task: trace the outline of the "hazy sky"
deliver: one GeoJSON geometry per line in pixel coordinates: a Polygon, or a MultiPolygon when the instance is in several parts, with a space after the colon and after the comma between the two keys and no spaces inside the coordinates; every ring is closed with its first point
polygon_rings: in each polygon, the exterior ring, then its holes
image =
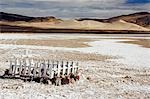
{"type": "Polygon", "coordinates": [[[85,17],[89,17],[106,18],[123,14],[126,14],[136,12],[145,11],[150,12],[150,0],[0,0],[0,3],[1,11],[13,13],[26,15],[33,16],[55,16],[61,18],[74,18],[85,17]]]}

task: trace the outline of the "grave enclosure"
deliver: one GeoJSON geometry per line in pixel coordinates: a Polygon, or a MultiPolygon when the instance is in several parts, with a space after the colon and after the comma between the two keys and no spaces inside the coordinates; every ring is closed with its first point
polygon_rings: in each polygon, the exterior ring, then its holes
{"type": "Polygon", "coordinates": [[[3,74],[3,78],[7,77],[12,78],[16,78],[20,79],[27,80],[27,79],[31,81],[38,78],[40,80],[39,82],[43,81],[44,80],[46,81],[51,80],[49,81],[55,80],[54,84],[55,83],[59,81],[56,80],[60,79],[60,82],[58,83],[61,83],[61,79],[63,78],[70,77],[70,75],[73,75],[74,77],[78,76],[78,71],[79,69],[78,62],[68,61],[57,61],[51,60],[39,59],[35,59],[27,57],[23,58],[14,58],[9,61],[10,62],[10,66],[9,69],[6,70],[4,76],[3,74]]]}

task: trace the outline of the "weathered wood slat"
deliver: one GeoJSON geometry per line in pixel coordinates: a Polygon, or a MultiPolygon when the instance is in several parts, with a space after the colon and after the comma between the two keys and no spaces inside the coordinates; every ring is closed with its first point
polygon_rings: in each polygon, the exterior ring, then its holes
{"type": "Polygon", "coordinates": [[[27,66],[26,63],[27,65],[26,60],[25,58],[24,60],[24,65],[23,72],[23,76],[27,75],[26,74],[27,67],[26,69],[27,66]]]}
{"type": "Polygon", "coordinates": [[[65,62],[62,62],[63,66],[63,75],[64,75],[66,70],[66,66],[65,62]]]}
{"type": "Polygon", "coordinates": [[[29,57],[28,61],[29,65],[28,63],[28,76],[32,75],[31,74],[31,59],[29,57]]]}
{"type": "Polygon", "coordinates": [[[34,64],[33,73],[33,77],[36,77],[36,73],[37,65],[39,64],[35,63],[37,64],[34,64]]]}
{"type": "Polygon", "coordinates": [[[15,76],[17,64],[17,59],[15,59],[15,65],[13,67],[13,75],[15,76]]]}
{"type": "Polygon", "coordinates": [[[10,62],[9,74],[12,74],[13,69],[12,68],[13,64],[11,59],[10,62]]]}
{"type": "Polygon", "coordinates": [[[57,61],[43,60],[45,59],[41,60],[37,60],[27,57],[22,59],[17,58],[13,60],[10,60],[10,66],[9,73],[15,76],[20,75],[28,77],[42,77],[46,78],[48,77],[50,79],[54,78],[56,75],[57,77],[64,76],[68,76],[71,74],[69,73],[76,74],[79,68],[78,65],[78,63],[74,63],[73,61],[57,61]]]}
{"type": "Polygon", "coordinates": [[[70,63],[68,61],[68,65],[67,68],[68,66],[67,71],[67,75],[71,74],[70,73],[70,68],[71,70],[70,66],[70,63]]]}
{"type": "Polygon", "coordinates": [[[23,65],[21,60],[20,59],[20,64],[19,71],[19,75],[22,75],[22,67],[23,65]]]}
{"type": "Polygon", "coordinates": [[[46,77],[47,67],[45,59],[44,61],[44,65],[43,63],[44,67],[44,70],[43,77],[46,77]]]}

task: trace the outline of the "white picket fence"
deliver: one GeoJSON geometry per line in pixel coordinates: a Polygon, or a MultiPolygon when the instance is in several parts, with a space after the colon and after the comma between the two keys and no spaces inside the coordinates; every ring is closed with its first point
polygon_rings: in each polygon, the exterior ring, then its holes
{"type": "Polygon", "coordinates": [[[21,58],[15,58],[11,60],[10,61],[10,65],[9,74],[13,74],[11,75],[15,76],[19,75],[20,76],[24,76],[41,77],[46,77],[51,79],[55,77],[54,76],[60,77],[60,74],[62,77],[62,75],[66,76],[64,75],[69,75],[71,73],[76,74],[79,68],[78,63],[79,62],[67,61],[60,61],[44,60],[45,59],[41,60],[40,60],[29,58],[19,59],[21,58]]]}

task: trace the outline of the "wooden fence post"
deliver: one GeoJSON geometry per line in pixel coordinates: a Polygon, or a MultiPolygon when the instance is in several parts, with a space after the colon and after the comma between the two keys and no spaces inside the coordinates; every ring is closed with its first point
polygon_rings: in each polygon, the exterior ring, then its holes
{"type": "Polygon", "coordinates": [[[70,62],[68,62],[68,68],[67,75],[71,74],[70,73],[70,62]]]}
{"type": "Polygon", "coordinates": [[[32,59],[28,58],[28,63],[29,61],[28,68],[28,76],[31,76],[31,60],[32,59]]]}
{"type": "Polygon", "coordinates": [[[46,77],[47,67],[45,59],[43,65],[44,69],[43,67],[44,70],[43,77],[46,77]]]}
{"type": "Polygon", "coordinates": [[[65,74],[68,74],[68,61],[67,61],[65,66],[66,70],[65,69],[65,74]]]}
{"type": "Polygon", "coordinates": [[[24,58],[24,70],[23,75],[26,76],[26,66],[27,68],[26,58],[24,58]]]}
{"type": "Polygon", "coordinates": [[[65,75],[66,69],[66,65],[64,61],[63,60],[62,66],[63,64],[63,75],[65,75]]]}
{"type": "Polygon", "coordinates": [[[39,63],[35,63],[34,65],[33,72],[33,77],[36,77],[36,71],[38,64],[39,63]]]}
{"type": "Polygon", "coordinates": [[[20,61],[19,73],[19,75],[21,75],[22,69],[22,63],[20,58],[19,62],[20,61]]]}
{"type": "Polygon", "coordinates": [[[10,66],[9,73],[12,74],[13,70],[13,64],[11,59],[10,62],[10,66]]]}
{"type": "Polygon", "coordinates": [[[78,63],[77,61],[75,69],[75,73],[77,73],[79,66],[78,68],[78,63]]]}
{"type": "Polygon", "coordinates": [[[60,72],[62,76],[63,74],[63,61],[61,61],[60,64],[60,72]]]}
{"type": "Polygon", "coordinates": [[[72,73],[74,73],[73,66],[73,62],[71,62],[70,67],[71,68],[70,71],[72,73]]]}
{"type": "Polygon", "coordinates": [[[51,69],[50,76],[51,79],[54,78],[54,72],[55,74],[54,69],[54,61],[52,61],[52,66],[49,67],[51,67],[50,71],[51,69]]]}
{"type": "Polygon", "coordinates": [[[61,70],[62,68],[61,69],[61,64],[62,63],[58,62],[58,77],[60,77],[61,70]]]}
{"type": "Polygon", "coordinates": [[[15,57],[15,65],[13,67],[13,75],[15,76],[17,63],[17,59],[15,57]]]}
{"type": "Polygon", "coordinates": [[[48,69],[50,65],[50,61],[48,59],[48,69]]]}
{"type": "Polygon", "coordinates": [[[40,60],[39,67],[39,77],[41,77],[41,71],[42,65],[41,67],[41,62],[40,60]]]}

